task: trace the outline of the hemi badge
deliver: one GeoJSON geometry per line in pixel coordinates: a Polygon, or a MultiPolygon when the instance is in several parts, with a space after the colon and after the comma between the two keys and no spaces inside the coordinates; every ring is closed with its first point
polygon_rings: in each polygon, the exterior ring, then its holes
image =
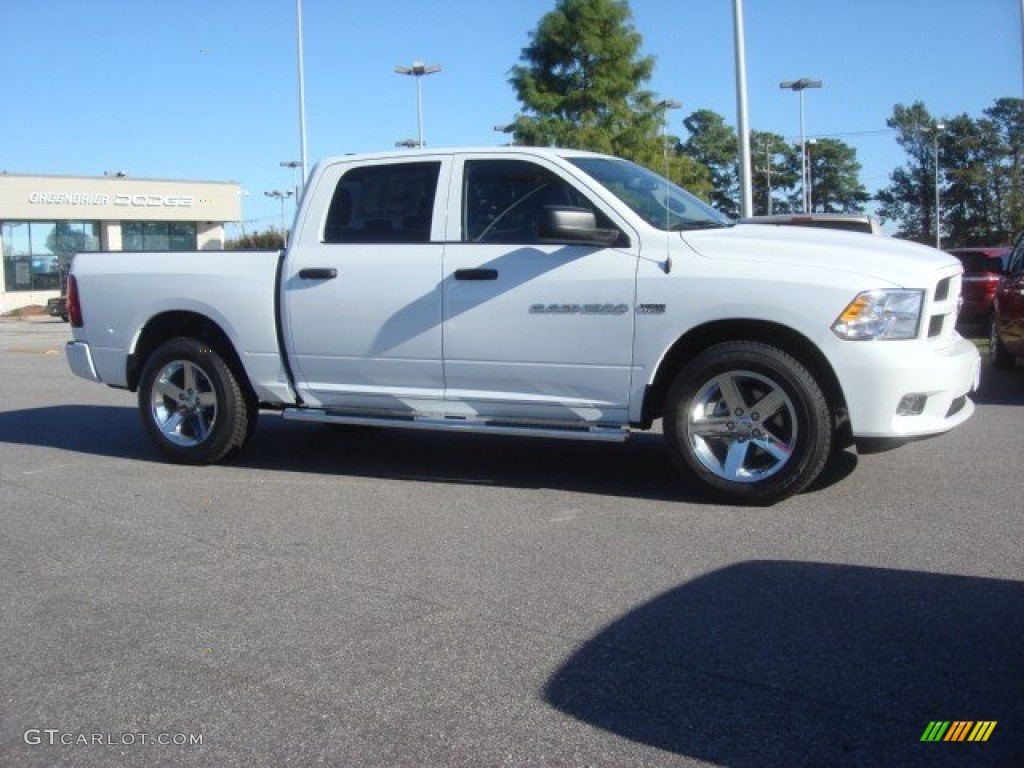
{"type": "Polygon", "coordinates": [[[664,314],[666,310],[666,304],[641,304],[637,306],[637,314],[664,314]]]}

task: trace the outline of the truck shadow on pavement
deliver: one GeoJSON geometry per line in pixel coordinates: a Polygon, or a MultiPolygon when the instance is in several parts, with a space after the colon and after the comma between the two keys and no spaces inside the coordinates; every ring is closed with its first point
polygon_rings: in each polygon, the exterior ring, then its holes
{"type": "Polygon", "coordinates": [[[628,739],[716,764],[734,766],[997,766],[1024,765],[1024,584],[1002,580],[807,562],[749,561],[723,568],[669,591],[614,622],[583,645],[550,678],[542,694],[551,706],[581,721],[628,739]],[[930,721],[997,721],[986,743],[921,743],[930,721]]]}
{"type": "MultiPolygon", "coordinates": [[[[541,488],[663,501],[709,503],[696,489],[685,488],[676,476],[660,433],[635,433],[625,445],[497,436],[432,433],[390,428],[331,429],[323,425],[288,422],[271,413],[264,413],[249,445],[229,463],[234,467],[263,470],[524,488],[541,488]]],[[[0,413],[0,442],[51,447],[69,451],[139,461],[163,462],[159,454],[146,440],[135,408],[92,405],[65,405],[0,413]]],[[[858,462],[854,453],[836,453],[810,492],[826,488],[850,474],[858,462]]]]}

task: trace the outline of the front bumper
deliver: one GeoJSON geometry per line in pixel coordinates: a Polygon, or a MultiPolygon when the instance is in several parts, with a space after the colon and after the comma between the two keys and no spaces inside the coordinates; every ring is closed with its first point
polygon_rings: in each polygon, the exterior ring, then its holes
{"type": "Polygon", "coordinates": [[[66,344],[65,351],[67,360],[72,372],[83,378],[96,382],[102,381],[97,372],[89,345],[85,342],[71,341],[66,344]]]}
{"type": "Polygon", "coordinates": [[[980,378],[980,356],[974,344],[958,336],[940,345],[923,341],[895,342],[845,342],[835,368],[845,395],[854,437],[870,438],[907,438],[943,433],[966,421],[973,413],[975,407],[967,395],[977,389],[980,378]],[[924,397],[919,413],[899,414],[901,401],[912,396],[924,397]]]}

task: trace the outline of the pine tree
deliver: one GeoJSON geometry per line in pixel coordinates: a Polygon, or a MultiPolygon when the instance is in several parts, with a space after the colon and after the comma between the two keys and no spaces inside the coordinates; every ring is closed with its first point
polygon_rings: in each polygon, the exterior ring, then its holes
{"type": "Polygon", "coordinates": [[[643,38],[632,26],[632,13],[626,0],[558,0],[556,8],[541,19],[521,57],[521,64],[510,70],[510,80],[524,109],[515,122],[515,141],[519,144],[581,148],[628,158],[656,169],[663,164],[663,145],[660,133],[663,115],[651,92],[643,87],[651,78],[655,59],[639,55],[643,38]]]}

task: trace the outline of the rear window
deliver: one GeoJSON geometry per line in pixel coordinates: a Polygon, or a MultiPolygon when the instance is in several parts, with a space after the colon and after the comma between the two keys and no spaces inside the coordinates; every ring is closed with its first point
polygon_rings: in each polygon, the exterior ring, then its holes
{"type": "Polygon", "coordinates": [[[325,226],[323,242],[329,243],[429,243],[432,214],[440,164],[428,161],[358,167],[349,171],[340,179],[330,206],[325,226]]]}

